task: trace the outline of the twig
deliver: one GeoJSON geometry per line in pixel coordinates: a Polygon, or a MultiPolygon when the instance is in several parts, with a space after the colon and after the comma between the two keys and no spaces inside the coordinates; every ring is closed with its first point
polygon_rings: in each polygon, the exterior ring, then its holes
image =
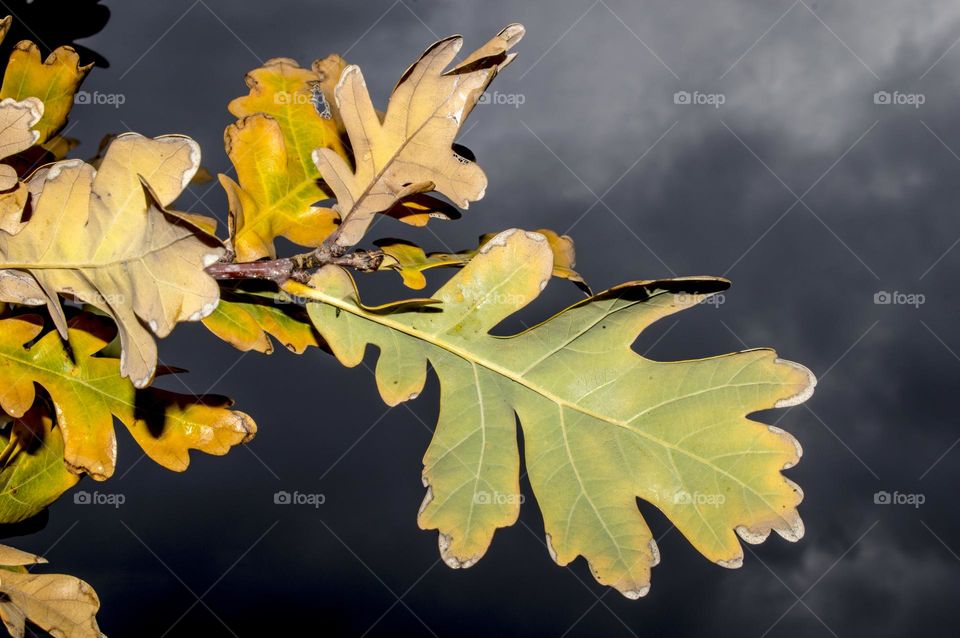
{"type": "Polygon", "coordinates": [[[324,245],[311,252],[287,258],[249,262],[219,262],[207,267],[206,272],[217,280],[257,279],[270,280],[279,284],[289,279],[304,282],[312,271],[325,265],[337,265],[355,269],[359,271],[368,272],[377,270],[382,263],[383,255],[381,250],[365,251],[361,250],[348,254],[343,254],[339,247],[324,245]]]}

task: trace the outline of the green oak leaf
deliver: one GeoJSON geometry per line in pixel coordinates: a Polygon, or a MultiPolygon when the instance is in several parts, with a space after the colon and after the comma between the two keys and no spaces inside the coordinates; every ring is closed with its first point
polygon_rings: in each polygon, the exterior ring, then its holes
{"type": "Polygon", "coordinates": [[[8,432],[0,434],[3,461],[0,465],[0,523],[5,524],[19,522],[37,514],[78,482],[79,477],[68,469],[64,462],[64,445],[60,428],[54,427],[49,408],[44,403],[37,401],[21,418],[12,420],[8,432]]]}
{"type": "Polygon", "coordinates": [[[440,377],[440,420],[424,458],[423,481],[428,490],[417,520],[422,528],[439,530],[440,553],[450,567],[471,567],[486,553],[496,529],[516,522],[520,505],[520,460],[515,422],[519,416],[525,443],[525,466],[544,520],[549,553],[560,566],[584,555],[597,580],[634,599],[649,592],[651,568],[659,562],[659,550],[635,502],[638,497],[659,508],[703,556],[725,567],[740,567],[744,553],[736,535],[751,543],[763,541],[772,530],[793,542],[804,532],[797,508],[803,492],[780,472],[796,464],[802,451],[793,436],[746,417],[756,411],[799,404],[811,396],[816,379],[804,366],[779,359],[773,350],[759,349],[689,361],[659,362],[640,356],[630,348],[640,332],[657,320],[694,305],[728,286],[727,280],[700,277],[626,283],[581,301],[539,325],[511,337],[491,336],[490,330],[535,299],[550,280],[555,261],[546,236],[511,229],[486,242],[479,254],[432,296],[437,305],[399,305],[372,309],[361,304],[351,276],[339,267],[325,266],[306,286],[289,282],[287,292],[312,299],[307,309],[319,333],[344,366],[358,366],[369,343],[380,350],[375,377],[382,398],[391,406],[417,397],[425,384],[428,362],[440,377]]]}

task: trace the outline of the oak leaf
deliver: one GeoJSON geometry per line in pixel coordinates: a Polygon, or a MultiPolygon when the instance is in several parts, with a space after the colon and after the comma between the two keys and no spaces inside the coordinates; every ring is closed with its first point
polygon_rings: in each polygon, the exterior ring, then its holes
{"type": "MultiPolygon", "coordinates": [[[[39,132],[34,129],[44,114],[44,104],[35,97],[29,97],[21,101],[8,98],[0,100],[0,158],[6,162],[11,161],[12,157],[34,146],[39,138],[39,132]]],[[[17,169],[8,163],[2,163],[0,167],[0,230],[8,234],[16,234],[22,227],[22,214],[27,202],[29,191],[27,185],[19,180],[17,169]]]]}
{"type": "Polygon", "coordinates": [[[303,246],[318,246],[335,230],[337,217],[334,211],[316,205],[330,196],[319,184],[320,174],[311,158],[312,151],[321,147],[346,157],[336,122],[331,112],[324,115],[322,108],[332,100],[332,88],[340,74],[335,60],[315,63],[315,69],[305,69],[289,58],[277,58],[250,72],[246,79],[250,94],[231,101],[229,111],[240,120],[227,128],[224,136],[227,153],[237,172],[237,182],[223,174],[219,177],[229,199],[232,246],[238,261],[252,261],[262,257],[275,257],[274,238],[281,236],[303,246]]]}
{"type": "Polygon", "coordinates": [[[0,524],[15,523],[32,517],[51,504],[64,492],[74,486],[80,478],[68,470],[63,460],[64,446],[60,429],[54,426],[51,408],[38,401],[20,418],[11,420],[8,433],[0,434],[0,460],[0,524]]]}
{"type": "Polygon", "coordinates": [[[14,46],[0,88],[0,99],[10,98],[19,101],[33,96],[44,104],[43,116],[35,127],[39,134],[38,143],[44,143],[51,139],[64,125],[75,100],[76,93],[93,64],[81,66],[79,56],[71,46],[60,46],[42,61],[39,48],[33,42],[23,41],[14,46]]]}
{"type": "Polygon", "coordinates": [[[319,347],[318,336],[303,308],[281,294],[247,293],[239,292],[221,300],[214,312],[203,320],[204,326],[217,336],[241,351],[253,350],[266,354],[273,353],[272,336],[289,350],[300,355],[309,347],[319,347]]]}
{"type": "Polygon", "coordinates": [[[648,593],[651,568],[660,561],[657,545],[635,502],[638,497],[658,507],[701,554],[724,567],[739,567],[744,555],[736,534],[750,543],[763,541],[771,530],[794,542],[804,531],[796,508],[803,494],[781,471],[797,463],[801,452],[793,436],[746,417],[760,410],[799,404],[811,395],[816,380],[805,367],[779,359],[772,350],[760,349],[690,361],[660,362],[640,356],[630,348],[639,333],[656,320],[694,305],[729,285],[720,278],[690,278],[626,283],[581,301],[547,321],[511,337],[492,337],[488,331],[536,298],[551,278],[555,258],[544,235],[514,230],[501,233],[432,297],[440,304],[375,310],[362,306],[350,274],[334,265],[322,268],[306,286],[289,281],[284,287],[292,294],[314,299],[307,308],[321,336],[344,366],[358,366],[369,343],[380,350],[375,376],[381,396],[391,406],[417,397],[425,384],[428,362],[440,380],[440,417],[424,459],[423,482],[428,490],[418,517],[421,528],[439,530],[440,555],[454,568],[474,565],[487,551],[496,529],[516,522],[521,501],[516,417],[523,429],[526,469],[544,520],[549,553],[560,566],[584,555],[596,579],[633,599],[648,593]]]}
{"type": "Polygon", "coordinates": [[[62,460],[76,473],[84,472],[97,480],[106,480],[116,468],[116,441],[113,423],[114,416],[124,424],[147,455],[162,466],[175,471],[184,471],[189,463],[189,450],[194,449],[210,454],[223,455],[233,446],[250,440],[256,432],[256,425],[247,414],[229,409],[231,402],[225,397],[184,395],[156,388],[139,390],[120,374],[121,362],[103,352],[113,339],[113,330],[106,319],[83,313],[69,321],[68,348],[55,330],[44,333],[40,318],[33,316],[19,316],[0,319],[0,409],[19,419],[35,404],[38,384],[50,398],[56,417],[56,426],[63,438],[62,460]]]}
{"type": "Polygon", "coordinates": [[[515,58],[515,54],[507,53],[523,36],[524,28],[512,23],[487,43],[450,70],[444,71],[460,50],[464,41],[457,35],[436,42],[404,73],[393,92],[382,120],[373,105],[359,67],[350,65],[344,69],[336,89],[336,102],[352,148],[353,166],[341,155],[328,148],[319,148],[312,154],[319,171],[337,199],[335,207],[342,221],[335,235],[337,246],[348,247],[360,242],[377,213],[389,210],[406,197],[431,191],[439,192],[463,209],[482,197],[487,184],[486,176],[477,165],[454,151],[453,144],[461,126],[495,75],[515,58]]]}
{"type": "MultiPolygon", "coordinates": [[[[423,289],[427,283],[423,271],[440,267],[462,267],[475,257],[486,243],[495,237],[497,233],[488,233],[480,237],[477,248],[460,251],[456,253],[440,252],[427,253],[417,245],[408,242],[396,240],[379,240],[374,243],[385,253],[385,258],[380,267],[381,270],[396,270],[407,287],[418,290],[423,289]]],[[[546,237],[554,255],[553,276],[569,280],[586,292],[590,290],[583,278],[574,269],[576,262],[574,243],[570,237],[545,229],[535,231],[546,237]]]]}
{"type": "Polygon", "coordinates": [[[28,572],[26,567],[46,563],[46,559],[0,544],[0,617],[12,638],[24,638],[29,623],[58,638],[103,638],[95,618],[100,605],[99,597],[89,584],[73,576],[58,574],[36,574],[28,572]]]}
{"type": "MultiPolygon", "coordinates": [[[[36,144],[39,138],[39,132],[34,129],[44,114],[44,105],[39,99],[32,97],[19,101],[9,97],[0,101],[0,159],[4,159],[27,149],[36,144]]],[[[0,164],[0,191],[8,191],[17,186],[19,180],[16,170],[7,164],[0,164]]]]}
{"type": "Polygon", "coordinates": [[[66,336],[66,320],[57,293],[67,295],[108,313],[117,322],[123,351],[120,370],[140,388],[150,384],[157,364],[157,347],[151,332],[160,338],[168,335],[179,321],[198,321],[215,309],[219,296],[219,286],[204,270],[224,253],[219,241],[180,215],[166,211],[199,167],[199,147],[187,137],[167,136],[150,139],[129,132],[113,140],[98,169],[78,160],[65,160],[38,170],[28,181],[34,202],[30,220],[15,237],[0,232],[0,268],[29,274],[35,283],[25,295],[3,297],[4,301],[34,305],[45,302],[61,335],[66,336]]]}

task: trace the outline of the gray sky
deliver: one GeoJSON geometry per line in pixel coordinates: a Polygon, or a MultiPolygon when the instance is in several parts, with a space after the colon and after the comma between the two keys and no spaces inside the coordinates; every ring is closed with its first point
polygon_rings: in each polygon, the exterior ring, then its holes
{"type": "MultiPolygon", "coordinates": [[[[130,129],[146,134],[187,133],[201,142],[205,165],[217,173],[230,168],[221,146],[229,99],[244,93],[243,74],[271,56],[290,56],[304,64],[335,51],[359,65],[381,106],[401,71],[436,37],[463,32],[467,47],[478,46],[510,21],[527,25],[519,58],[490,88],[524,103],[478,106],[462,137],[490,178],[487,196],[456,222],[430,226],[438,234],[378,223],[383,233],[415,239],[430,249],[469,247],[480,233],[517,226],[569,232],[578,244],[580,270],[597,290],[626,280],[678,275],[726,275],[734,281],[723,305],[690,310],[641,336],[636,348],[659,360],[698,357],[765,345],[811,367],[821,382],[807,405],[763,416],[799,437],[806,454],[789,476],[804,488],[805,539],[794,545],[775,538],[748,550],[743,569],[728,572],[704,560],[651,506],[639,504],[658,537],[662,556],[649,597],[633,603],[596,585],[581,560],[569,570],[553,566],[542,543],[542,523],[530,498],[516,527],[500,531],[480,565],[456,573],[437,563],[436,535],[416,529],[422,455],[438,410],[435,379],[417,402],[387,412],[366,369],[344,370],[321,353],[242,356],[190,325],[162,344],[163,361],[189,368],[188,387],[231,395],[261,426],[255,442],[223,458],[195,457],[188,473],[176,476],[144,459],[127,434],[121,434],[118,479],[83,489],[125,493],[128,502],[117,511],[57,503],[46,528],[20,544],[47,554],[54,566],[88,579],[102,596],[102,628],[111,635],[169,635],[251,635],[256,627],[286,635],[305,623],[338,635],[424,635],[679,636],[715,631],[746,636],[944,635],[960,619],[952,594],[960,585],[960,524],[954,495],[960,474],[956,397],[960,374],[960,305],[952,285],[960,265],[960,118],[960,3],[946,1],[850,0],[843,2],[548,0],[501,1],[415,0],[230,2],[214,0],[107,3],[113,15],[103,31],[80,42],[111,62],[93,71],[84,89],[125,96],[123,106],[77,106],[72,119],[81,154],[92,154],[102,134],[130,129]],[[276,508],[271,495],[278,489],[325,493],[327,501],[319,510],[276,508]],[[925,495],[923,506],[876,505],[878,490],[925,495]],[[922,306],[874,303],[880,291],[924,296],[922,306]],[[675,103],[675,93],[683,92],[721,105],[675,103]],[[876,104],[878,90],[903,104],[876,104]]],[[[194,187],[181,207],[225,217],[226,202],[217,185],[194,187]]],[[[522,320],[534,320],[576,298],[574,288],[557,281],[522,320]]],[[[390,274],[363,283],[373,299],[404,293],[390,274]]]]}

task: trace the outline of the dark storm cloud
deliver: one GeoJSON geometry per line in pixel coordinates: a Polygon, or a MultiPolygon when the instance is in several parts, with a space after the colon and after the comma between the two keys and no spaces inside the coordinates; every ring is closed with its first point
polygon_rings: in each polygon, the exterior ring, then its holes
{"type": "MultiPolygon", "coordinates": [[[[749,347],[774,345],[783,356],[808,364],[822,379],[810,406],[763,416],[799,436],[806,456],[789,475],[804,487],[807,537],[795,546],[774,538],[748,552],[743,570],[728,572],[703,561],[661,515],[646,507],[664,554],[649,599],[631,603],[596,586],[582,564],[569,573],[552,565],[542,544],[542,526],[531,498],[517,527],[499,531],[489,555],[471,571],[453,572],[437,564],[435,535],[415,529],[420,463],[437,411],[435,382],[417,403],[385,413],[367,370],[342,371],[329,357],[249,356],[227,371],[238,355],[190,326],[163,345],[163,359],[194,371],[184,379],[191,387],[234,395],[262,428],[253,446],[221,458],[196,458],[188,474],[178,477],[151,465],[127,438],[120,443],[120,473],[133,466],[128,476],[97,488],[126,492],[129,503],[117,512],[90,512],[66,502],[54,507],[48,529],[24,542],[40,552],[66,532],[50,559],[95,583],[104,601],[104,628],[117,635],[160,635],[195,598],[214,586],[169,635],[228,634],[205,605],[241,635],[274,622],[273,635],[309,622],[336,635],[361,634],[394,604],[372,634],[426,634],[405,603],[438,635],[581,635],[698,635],[720,628],[731,634],[769,636],[937,634],[958,621],[950,596],[960,584],[960,524],[954,503],[959,449],[942,456],[959,435],[955,405],[960,347],[955,284],[960,248],[943,256],[960,234],[960,121],[955,114],[960,98],[960,5],[946,1],[760,2],[579,1],[189,2],[110,3],[112,18],[102,33],[82,42],[112,61],[109,70],[96,69],[85,88],[127,96],[122,108],[77,107],[71,132],[91,154],[101,134],[131,128],[145,133],[182,132],[198,138],[213,172],[227,170],[220,133],[230,119],[224,104],[243,92],[242,75],[260,60],[285,54],[305,62],[333,51],[349,51],[381,103],[404,67],[436,36],[462,32],[472,47],[512,20],[528,27],[520,58],[491,87],[524,103],[478,106],[464,138],[491,177],[487,196],[455,223],[432,227],[453,249],[470,245],[481,232],[518,225],[570,230],[580,250],[580,269],[598,289],[632,278],[724,273],[735,281],[722,306],[695,309],[643,336],[637,346],[659,359],[704,356],[749,347]],[[277,510],[271,496],[278,489],[324,492],[322,509],[277,510]],[[925,494],[921,508],[873,503],[878,490],[925,494]],[[924,294],[921,307],[873,304],[878,291],[924,294]],[[873,103],[879,90],[925,96],[921,108],[873,103]],[[677,91],[724,95],[720,107],[674,104],[677,91]]],[[[577,294],[556,281],[537,313],[555,309],[577,294]]],[[[225,204],[219,189],[200,186],[196,195],[222,218],[225,204]]],[[[441,239],[384,223],[382,229],[441,249],[441,239]]]]}

